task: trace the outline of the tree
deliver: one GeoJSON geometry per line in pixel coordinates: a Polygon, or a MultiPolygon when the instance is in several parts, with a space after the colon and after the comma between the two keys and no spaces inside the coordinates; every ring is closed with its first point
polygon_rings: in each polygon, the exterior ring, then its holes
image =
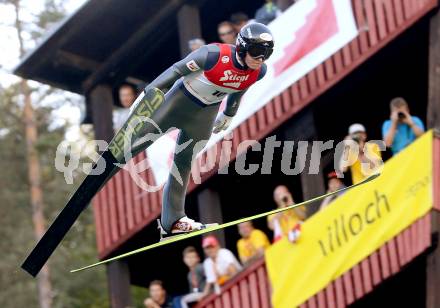
{"type": "MultiPolygon", "coordinates": [[[[39,158],[36,146],[38,135],[37,126],[35,122],[35,112],[32,104],[31,91],[26,80],[22,79],[20,83],[20,90],[24,100],[23,114],[22,119],[24,123],[26,144],[26,158],[28,166],[28,178],[30,194],[30,203],[31,205],[35,239],[38,240],[44,235],[45,229],[45,221],[43,203],[43,197],[40,179],[40,167],[39,158]]],[[[52,291],[49,268],[48,264],[45,264],[38,275],[38,289],[40,308],[50,308],[52,303],[52,291]]],[[[19,44],[19,52],[21,59],[25,53],[23,33],[23,27],[20,14],[21,10],[20,4],[20,0],[11,0],[11,4],[14,6],[15,16],[15,26],[17,33],[17,37],[19,44]]]]}
{"type": "MultiPolygon", "coordinates": [[[[9,87],[0,90],[0,174],[0,250],[2,254],[0,261],[0,307],[35,307],[39,306],[35,280],[18,268],[35,243],[32,224],[32,212],[29,206],[29,186],[27,179],[26,149],[25,126],[21,119],[22,111],[20,88],[20,82],[9,87]]],[[[86,211],[75,224],[63,243],[51,258],[52,300],[52,307],[109,307],[104,267],[78,274],[70,274],[67,270],[95,261],[97,253],[95,245],[95,236],[92,212],[86,211]]],[[[66,184],[63,174],[55,170],[54,163],[57,146],[64,140],[67,124],[52,129],[54,106],[35,108],[35,121],[39,134],[35,147],[39,156],[41,171],[41,183],[45,204],[45,215],[49,221],[54,219],[60,209],[67,201],[71,193],[81,182],[84,174],[75,171],[74,186],[66,184]]],[[[64,97],[58,95],[54,105],[64,101],[64,97]]]]}
{"type": "MultiPolygon", "coordinates": [[[[96,256],[92,215],[83,215],[75,225],[72,231],[63,243],[62,247],[55,253],[50,263],[52,272],[46,267],[39,273],[37,288],[34,280],[18,269],[23,259],[35,242],[35,238],[41,237],[45,229],[45,217],[52,220],[67,200],[70,193],[76,188],[66,184],[62,174],[56,171],[54,167],[55,151],[58,145],[64,138],[68,123],[51,129],[53,119],[51,115],[57,105],[46,106],[40,103],[51,96],[56,101],[64,103],[65,93],[39,84],[31,84],[25,80],[21,80],[17,83],[0,89],[0,168],[1,172],[0,185],[0,227],[2,259],[0,261],[0,307],[104,307],[108,306],[104,273],[103,269],[81,275],[69,275],[66,270],[75,264],[90,263],[96,256]],[[84,281],[94,282],[87,286],[84,281]]],[[[15,16],[15,27],[19,44],[20,55],[23,56],[28,45],[33,45],[52,24],[64,16],[64,11],[55,0],[45,1],[45,9],[30,23],[24,22],[21,17],[24,9],[20,0],[0,0],[0,4],[8,5],[14,8],[15,16]]],[[[74,182],[80,183],[81,179],[77,177],[74,182]]]]}

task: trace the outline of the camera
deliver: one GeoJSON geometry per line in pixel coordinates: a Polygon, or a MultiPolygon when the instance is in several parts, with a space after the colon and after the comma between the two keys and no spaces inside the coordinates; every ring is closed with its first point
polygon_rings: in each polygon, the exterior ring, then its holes
{"type": "Polygon", "coordinates": [[[355,133],[357,134],[352,134],[351,137],[352,140],[359,144],[360,143],[362,139],[360,135],[361,134],[359,134],[355,133]]]}
{"type": "Polygon", "coordinates": [[[352,137],[352,140],[356,142],[356,143],[360,143],[360,139],[358,135],[357,137],[356,135],[352,137]]]}
{"type": "Polygon", "coordinates": [[[398,119],[401,120],[405,119],[406,117],[406,115],[402,112],[398,112],[398,119]]]}

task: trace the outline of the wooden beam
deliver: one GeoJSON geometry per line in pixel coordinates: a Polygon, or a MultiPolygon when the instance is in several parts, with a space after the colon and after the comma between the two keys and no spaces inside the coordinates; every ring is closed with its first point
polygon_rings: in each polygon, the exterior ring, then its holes
{"type": "MultiPolygon", "coordinates": [[[[198,201],[198,208],[199,212],[200,220],[205,223],[223,223],[223,218],[220,200],[219,194],[215,191],[209,188],[206,188],[200,192],[197,197],[198,201]]],[[[225,246],[225,237],[224,230],[219,230],[214,233],[219,241],[224,248],[225,246]]]]}
{"type": "Polygon", "coordinates": [[[440,129],[440,14],[437,9],[437,13],[431,17],[430,24],[429,59],[429,90],[428,99],[427,122],[427,128],[433,128],[440,129]]]}
{"type": "Polygon", "coordinates": [[[39,77],[37,78],[32,78],[36,75],[32,76],[25,74],[19,75],[25,79],[37,81],[41,83],[49,85],[53,87],[79,94],[83,94],[82,89],[70,85],[66,83],[56,82],[52,80],[48,80],[44,78],[39,77]]]}
{"type": "MultiPolygon", "coordinates": [[[[303,200],[307,200],[322,194],[325,192],[325,188],[324,177],[322,173],[323,162],[321,157],[320,169],[318,174],[308,174],[311,159],[312,145],[312,140],[315,140],[317,136],[315,121],[312,109],[308,109],[297,116],[294,121],[290,121],[287,125],[283,133],[284,137],[284,140],[293,140],[297,146],[299,141],[308,141],[308,149],[306,157],[298,154],[298,159],[303,159],[302,163],[305,165],[304,169],[300,174],[301,184],[302,188],[303,200]]],[[[307,207],[307,211],[308,217],[319,209],[320,202],[316,202],[307,207]]]]}
{"type": "MultiPolygon", "coordinates": [[[[318,174],[309,174],[309,170],[310,162],[312,161],[311,157],[312,145],[312,141],[309,141],[308,146],[308,153],[306,159],[304,163],[305,167],[303,171],[300,175],[301,181],[303,200],[307,200],[316,197],[325,193],[325,187],[324,178],[322,170],[322,162],[321,160],[319,172],[318,174]]],[[[307,216],[310,216],[319,210],[320,202],[315,202],[307,207],[307,216]]],[[[299,159],[303,158],[300,154],[298,157],[299,159]]]]}
{"type": "Polygon", "coordinates": [[[80,28],[85,24],[89,24],[96,15],[101,11],[104,6],[111,4],[112,0],[102,0],[96,1],[88,1],[73,15],[65,19],[55,30],[52,35],[48,36],[47,39],[41,42],[38,47],[24,57],[18,66],[14,69],[14,73],[21,76],[25,74],[31,77],[37,69],[47,61],[51,61],[56,53],[73,35],[77,34],[80,28]]]}
{"type": "Polygon", "coordinates": [[[125,82],[127,82],[133,84],[137,86],[145,84],[145,81],[134,77],[132,76],[128,76],[125,78],[125,82]]]}
{"type": "Polygon", "coordinates": [[[195,38],[201,38],[201,33],[200,18],[199,7],[192,5],[184,4],[179,10],[177,16],[179,36],[181,56],[183,57],[187,55],[190,51],[188,45],[188,41],[195,38]]]}
{"type": "Polygon", "coordinates": [[[112,112],[113,110],[113,96],[111,87],[107,85],[99,85],[92,90],[87,97],[88,103],[91,108],[91,112],[93,120],[95,135],[95,139],[100,140],[104,140],[108,142],[112,139],[114,133],[113,130],[112,112]]]}
{"type": "Polygon", "coordinates": [[[111,308],[123,308],[132,307],[132,302],[130,290],[130,275],[128,265],[123,261],[117,261],[107,264],[107,272],[108,284],[110,300],[110,304],[111,308]]]}
{"type": "Polygon", "coordinates": [[[83,82],[82,86],[85,92],[87,92],[97,84],[103,80],[114,70],[115,70],[120,62],[127,57],[145,40],[147,34],[153,31],[162,31],[157,28],[163,18],[168,16],[181,5],[181,0],[171,0],[163,7],[138,30],[117,50],[103,63],[99,67],[96,71],[92,74],[83,82]]]}
{"type": "Polygon", "coordinates": [[[281,9],[280,10],[284,11],[296,2],[295,0],[279,0],[276,2],[277,6],[281,9]]]}
{"type": "MultiPolygon", "coordinates": [[[[428,128],[434,128],[437,134],[440,129],[440,11],[439,10],[431,17],[430,24],[429,59],[429,94],[428,99],[427,122],[428,128]]],[[[439,244],[440,224],[440,212],[434,209],[431,214],[431,228],[434,238],[433,245],[433,249],[427,258],[427,266],[426,271],[427,275],[426,290],[426,308],[435,308],[440,307],[440,248],[439,244]]],[[[435,167],[433,177],[438,178],[440,175],[435,167]]],[[[437,192],[439,188],[434,186],[433,191],[437,192]]],[[[434,156],[440,154],[433,152],[434,156]]],[[[433,185],[437,183],[434,179],[433,185]]]]}
{"type": "MultiPolygon", "coordinates": [[[[134,70],[140,65],[145,62],[145,59],[148,59],[155,50],[152,48],[145,47],[141,57],[130,57],[130,60],[124,62],[124,65],[119,65],[117,73],[111,81],[111,83],[116,85],[126,80],[126,76],[133,73],[134,70]]],[[[170,21],[163,21],[160,27],[164,27],[163,31],[153,33],[149,35],[149,40],[154,41],[155,45],[159,46],[163,43],[168,39],[169,35],[173,30],[172,25],[166,23],[170,21]]],[[[148,81],[152,81],[148,77],[140,76],[141,78],[145,78],[147,82],[148,81]]],[[[155,78],[155,76],[151,78],[155,78]]]]}
{"type": "Polygon", "coordinates": [[[78,69],[86,71],[92,71],[96,70],[99,66],[99,62],[80,56],[79,55],[62,50],[58,50],[56,55],[55,58],[55,63],[60,64],[66,65],[78,69]]]}

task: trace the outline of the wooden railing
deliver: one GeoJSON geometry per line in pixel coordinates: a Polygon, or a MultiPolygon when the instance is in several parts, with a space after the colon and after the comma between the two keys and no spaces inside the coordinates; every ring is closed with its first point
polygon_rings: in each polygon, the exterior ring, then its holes
{"type": "MultiPolygon", "coordinates": [[[[413,260],[431,246],[431,215],[428,214],[418,220],[398,235],[344,274],[333,281],[322,290],[302,304],[301,308],[331,307],[336,308],[346,307],[372,291],[374,287],[378,285],[391,276],[399,272],[401,268],[413,260]]],[[[214,294],[202,300],[195,308],[250,308],[257,307],[262,308],[271,307],[270,300],[270,285],[264,260],[262,259],[247,268],[224,286],[219,294],[214,294]]]]}
{"type": "MultiPolygon", "coordinates": [[[[301,308],[329,307],[340,308],[348,306],[372,291],[374,287],[398,272],[407,264],[413,260],[431,246],[432,242],[431,214],[428,213],[385,244],[380,248],[344,274],[333,281],[322,290],[302,304],[301,308]]],[[[270,282],[268,277],[264,259],[260,259],[231,280],[222,289],[220,294],[213,294],[201,301],[195,308],[207,308],[270,307],[270,282]]],[[[440,210],[440,138],[434,137],[433,144],[433,210],[440,210]]]]}
{"type": "Polygon", "coordinates": [[[236,307],[247,308],[253,307],[266,308],[270,307],[270,286],[265,264],[264,259],[259,259],[245,269],[229,281],[223,286],[219,295],[213,294],[207,297],[197,304],[195,308],[200,308],[204,307],[209,308],[215,308],[219,307],[224,308],[236,307]]]}

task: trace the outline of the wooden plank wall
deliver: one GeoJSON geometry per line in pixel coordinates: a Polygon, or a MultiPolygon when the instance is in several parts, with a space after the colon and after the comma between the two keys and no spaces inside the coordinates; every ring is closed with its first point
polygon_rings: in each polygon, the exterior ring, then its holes
{"type": "MultiPolygon", "coordinates": [[[[97,245],[100,258],[103,258],[133,235],[147,225],[156,218],[160,210],[162,191],[152,193],[144,192],[135,182],[130,176],[129,172],[125,170],[120,170],[103,188],[93,201],[93,205],[96,228],[97,245]]],[[[141,175],[146,184],[154,184],[153,175],[149,172],[143,172],[141,175]]],[[[134,158],[136,164],[146,158],[144,151],[134,158]]]]}

